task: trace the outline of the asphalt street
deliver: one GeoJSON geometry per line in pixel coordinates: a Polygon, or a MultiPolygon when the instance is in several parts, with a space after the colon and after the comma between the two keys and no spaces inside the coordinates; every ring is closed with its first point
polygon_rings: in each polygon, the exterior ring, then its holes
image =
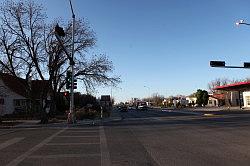
{"type": "Polygon", "coordinates": [[[116,115],[123,117],[120,121],[109,121],[99,125],[84,125],[75,127],[65,126],[51,127],[0,129],[0,165],[14,166],[17,165],[25,166],[30,165],[73,165],[102,166],[169,166],[181,166],[185,165],[198,166],[203,165],[207,166],[236,165],[249,165],[250,161],[250,114],[222,114],[211,116],[204,116],[202,113],[194,114],[192,112],[168,110],[164,111],[154,110],[143,111],[129,110],[129,112],[116,112],[116,115]]]}

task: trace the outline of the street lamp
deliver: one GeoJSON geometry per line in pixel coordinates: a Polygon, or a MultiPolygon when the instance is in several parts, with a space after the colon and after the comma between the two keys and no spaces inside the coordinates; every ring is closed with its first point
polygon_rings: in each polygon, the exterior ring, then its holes
{"type": "MultiPolygon", "coordinates": [[[[226,61],[210,61],[210,66],[213,67],[228,68],[239,68],[246,69],[250,69],[250,62],[244,62],[243,66],[227,66],[225,62],[226,61]]],[[[243,21],[245,20],[242,19],[235,23],[237,25],[235,26],[245,25],[250,26],[250,24],[243,21]]],[[[240,90],[239,93],[239,99],[241,98],[240,95],[240,90]]],[[[241,101],[240,103],[240,109],[241,107],[241,101]]]]}
{"type": "MultiPolygon", "coordinates": [[[[210,66],[213,67],[229,68],[238,68],[249,69],[250,67],[250,62],[244,62],[243,66],[227,66],[225,62],[226,61],[210,61],[210,66]]],[[[250,26],[250,24],[245,22],[242,18],[241,20],[240,20],[234,24],[238,25],[237,26],[241,25],[245,25],[250,26]]]]}
{"type": "Polygon", "coordinates": [[[148,105],[150,106],[151,105],[150,102],[150,88],[149,87],[144,85],[145,88],[148,88],[149,92],[149,96],[148,105]]]}
{"type": "Polygon", "coordinates": [[[236,25],[237,26],[242,25],[246,25],[250,26],[250,24],[243,21],[245,20],[242,19],[235,23],[236,25]]]}

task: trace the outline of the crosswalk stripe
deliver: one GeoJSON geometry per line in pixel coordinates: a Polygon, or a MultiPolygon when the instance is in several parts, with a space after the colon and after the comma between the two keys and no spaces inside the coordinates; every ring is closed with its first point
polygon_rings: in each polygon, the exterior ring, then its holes
{"type": "Polygon", "coordinates": [[[33,148],[30,149],[15,159],[13,160],[8,164],[5,166],[16,166],[29,156],[36,151],[49,142],[55,137],[67,129],[65,128],[61,130],[46,138],[41,142],[33,147],[33,148]]]}
{"type": "Polygon", "coordinates": [[[27,157],[29,158],[38,159],[42,159],[40,158],[45,159],[51,159],[66,158],[76,158],[91,157],[100,157],[100,154],[59,154],[55,155],[34,155],[27,157]]]}
{"type": "Polygon", "coordinates": [[[1,150],[7,147],[20,141],[24,139],[24,137],[17,137],[19,138],[14,138],[9,140],[5,142],[0,144],[0,150],[1,150]]]}
{"type": "Polygon", "coordinates": [[[97,142],[99,143],[49,143],[45,145],[50,146],[72,146],[79,145],[77,146],[82,145],[98,145],[101,143],[97,142]]]}
{"type": "Polygon", "coordinates": [[[99,133],[99,131],[97,130],[95,131],[87,130],[85,131],[66,131],[63,133],[67,132],[65,133],[99,133]]]}
{"type": "Polygon", "coordinates": [[[106,135],[105,134],[104,127],[102,126],[99,127],[100,131],[100,142],[101,158],[101,166],[110,166],[111,164],[110,155],[107,143],[106,135]]]}
{"type": "Polygon", "coordinates": [[[87,135],[81,136],[66,136],[62,135],[64,136],[58,136],[56,137],[67,138],[99,138],[99,136],[91,136],[87,135]]]}

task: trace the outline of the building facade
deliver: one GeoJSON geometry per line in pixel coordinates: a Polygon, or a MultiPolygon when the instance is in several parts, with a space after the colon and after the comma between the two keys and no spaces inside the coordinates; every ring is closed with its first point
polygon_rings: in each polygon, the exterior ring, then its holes
{"type": "Polygon", "coordinates": [[[34,80],[30,81],[30,86],[29,86],[27,84],[24,79],[15,77],[8,74],[2,73],[0,73],[0,115],[13,114],[11,113],[25,111],[30,110],[32,105],[34,109],[38,109],[41,105],[45,105],[45,102],[47,102],[46,105],[47,105],[46,110],[48,110],[50,106],[50,105],[47,104],[51,98],[49,93],[45,95],[46,101],[45,100],[41,101],[42,97],[42,93],[44,89],[48,87],[48,82],[40,80],[34,80]],[[30,90],[28,91],[28,87],[30,87],[30,90]],[[33,105],[31,101],[31,99],[33,101],[33,105]]]}

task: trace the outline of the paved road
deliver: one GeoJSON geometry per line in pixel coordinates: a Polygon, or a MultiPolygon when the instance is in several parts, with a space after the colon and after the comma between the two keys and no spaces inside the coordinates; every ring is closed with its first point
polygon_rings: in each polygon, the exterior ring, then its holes
{"type": "Polygon", "coordinates": [[[193,166],[208,165],[214,166],[215,165],[242,165],[240,166],[249,165],[250,161],[250,114],[238,115],[221,115],[212,117],[206,116],[172,112],[154,112],[150,111],[140,112],[131,109],[130,112],[121,114],[126,118],[120,121],[108,122],[98,126],[89,126],[85,125],[76,127],[37,128],[11,129],[0,129],[0,165],[6,165],[10,166],[19,165],[68,165],[109,166],[162,166],[189,165],[193,166]]]}

